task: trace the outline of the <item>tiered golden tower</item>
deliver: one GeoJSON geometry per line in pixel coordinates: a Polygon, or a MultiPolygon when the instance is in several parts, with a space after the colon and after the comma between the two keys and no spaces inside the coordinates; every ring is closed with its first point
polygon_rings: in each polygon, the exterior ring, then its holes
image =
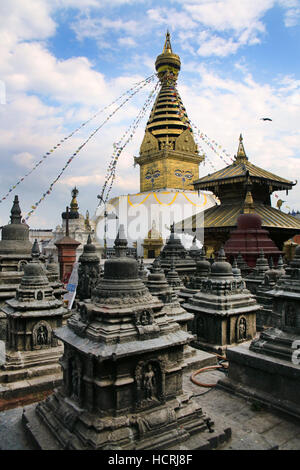
{"type": "Polygon", "coordinates": [[[199,164],[204,160],[204,156],[200,155],[194,139],[191,126],[186,112],[176,87],[176,83],[181,64],[179,56],[172,52],[169,32],[167,32],[166,38],[162,54],[157,57],[155,64],[157,74],[161,82],[161,88],[153,107],[147,124],[143,141],[140,148],[140,156],[135,158],[135,163],[140,164],[140,192],[166,188],[183,189],[193,189],[192,181],[199,178],[199,164]]]}

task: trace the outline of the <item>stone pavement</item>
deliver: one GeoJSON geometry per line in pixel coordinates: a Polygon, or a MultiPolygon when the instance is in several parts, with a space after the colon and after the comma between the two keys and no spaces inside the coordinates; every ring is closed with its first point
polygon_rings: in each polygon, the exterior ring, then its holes
{"type": "MultiPolygon", "coordinates": [[[[274,412],[250,403],[245,399],[215,388],[204,388],[193,384],[190,380],[190,373],[186,373],[184,377],[184,389],[194,393],[208,415],[219,425],[232,428],[232,439],[223,445],[222,450],[268,450],[272,449],[285,450],[300,450],[300,422],[295,422],[274,412]]],[[[35,449],[23,431],[21,420],[23,407],[0,412],[0,450],[28,450],[35,449]]],[[[216,383],[219,378],[223,376],[223,372],[216,370],[206,372],[197,376],[198,380],[205,383],[216,383]]],[[[31,407],[36,405],[28,405],[31,407]]]]}
{"type": "MultiPolygon", "coordinates": [[[[223,390],[215,388],[208,389],[196,385],[191,382],[188,374],[185,374],[184,381],[184,388],[188,389],[198,396],[199,401],[203,407],[203,410],[219,425],[223,423],[232,429],[232,439],[222,447],[222,450],[269,450],[273,449],[284,450],[300,450],[300,422],[295,421],[265,407],[260,406],[256,403],[252,403],[244,398],[231,394],[223,390]]],[[[218,370],[213,370],[197,375],[197,380],[203,383],[215,383],[224,376],[224,373],[218,370]]]]}

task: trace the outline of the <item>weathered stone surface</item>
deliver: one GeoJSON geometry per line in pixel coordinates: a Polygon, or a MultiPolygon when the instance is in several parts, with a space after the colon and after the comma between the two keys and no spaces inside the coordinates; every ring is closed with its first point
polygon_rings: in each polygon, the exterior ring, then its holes
{"type": "Polygon", "coordinates": [[[298,247],[288,276],[282,276],[272,290],[267,293],[273,297],[273,305],[271,322],[274,326],[264,331],[247,346],[232,349],[228,351],[229,365],[228,379],[221,381],[219,385],[259,400],[294,417],[300,418],[300,398],[299,394],[300,384],[300,356],[299,352],[300,342],[300,245],[298,247]]]}
{"type": "Polygon", "coordinates": [[[21,283],[17,290],[15,298],[8,300],[2,309],[7,316],[7,339],[5,360],[0,369],[0,397],[9,399],[19,397],[23,394],[29,394],[46,390],[58,384],[62,379],[61,368],[58,361],[63,351],[62,345],[53,334],[54,329],[61,326],[65,310],[62,305],[62,301],[57,299],[53,295],[53,290],[48,281],[45,268],[39,261],[39,251],[35,243],[32,252],[33,261],[25,266],[21,283]]]}
{"type": "MultiPolygon", "coordinates": [[[[64,354],[61,361],[64,377],[62,386],[50,397],[38,404],[34,411],[24,414],[24,424],[39,447],[45,448],[50,439],[55,441],[56,448],[67,449],[166,449],[176,445],[207,448],[217,445],[219,441],[228,439],[230,432],[216,433],[212,444],[206,434],[209,420],[194,399],[182,390],[183,356],[184,347],[193,337],[181,328],[172,315],[168,315],[161,300],[152,295],[138,276],[138,263],[133,259],[122,256],[105,261],[104,278],[100,279],[89,302],[78,302],[77,309],[70,318],[67,326],[56,330],[55,334],[64,344],[64,354]],[[37,432],[37,422],[43,431],[37,432]],[[198,441],[193,437],[199,435],[198,441]]],[[[117,252],[126,248],[120,235],[117,239],[117,252]]]]}
{"type": "Polygon", "coordinates": [[[253,296],[245,287],[244,281],[238,273],[233,274],[231,265],[225,261],[225,252],[221,249],[217,260],[212,266],[210,275],[207,279],[203,279],[201,283],[201,289],[192,297],[181,305],[188,311],[194,314],[194,319],[192,328],[192,332],[196,335],[196,339],[192,344],[198,348],[223,354],[227,347],[253,338],[256,332],[256,314],[260,307],[256,302],[253,296]]]}
{"type": "Polygon", "coordinates": [[[92,291],[96,286],[100,278],[101,274],[100,260],[96,253],[96,247],[92,244],[90,234],[87,241],[88,242],[84,246],[82,255],[79,257],[78,278],[78,284],[77,288],[76,295],[80,300],[91,299],[92,291]]]}
{"type": "Polygon", "coordinates": [[[159,256],[161,266],[165,273],[165,274],[170,270],[172,261],[174,260],[175,268],[181,278],[185,283],[189,278],[189,276],[193,274],[195,270],[196,266],[196,261],[188,255],[188,251],[184,247],[181,242],[180,238],[174,233],[174,224],[172,224],[170,236],[167,241],[162,250],[159,256]]]}
{"type": "Polygon", "coordinates": [[[249,348],[249,344],[244,344],[227,350],[227,357],[229,361],[229,373],[228,377],[220,380],[216,386],[224,388],[239,395],[244,396],[268,405],[280,411],[299,419],[300,417],[300,403],[299,394],[300,372],[299,366],[285,360],[259,353],[249,348]]]}
{"type": "MultiPolygon", "coordinates": [[[[21,222],[21,210],[19,204],[18,196],[15,196],[14,202],[11,210],[10,223],[2,228],[2,234],[0,244],[0,307],[9,299],[14,297],[23,275],[23,268],[31,259],[31,253],[32,245],[29,240],[29,226],[21,222]]],[[[5,313],[0,312],[0,340],[6,341],[6,333],[7,321],[5,313]]]]}

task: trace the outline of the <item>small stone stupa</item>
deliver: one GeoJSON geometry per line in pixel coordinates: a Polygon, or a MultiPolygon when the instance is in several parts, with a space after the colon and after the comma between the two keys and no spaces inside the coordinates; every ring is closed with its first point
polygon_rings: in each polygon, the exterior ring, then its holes
{"type": "Polygon", "coordinates": [[[256,294],[257,289],[264,281],[265,274],[269,269],[269,265],[268,261],[265,256],[262,248],[258,257],[256,261],[256,265],[252,272],[249,274],[244,278],[246,285],[247,289],[249,289],[252,294],[256,294]]]}
{"type": "Polygon", "coordinates": [[[170,269],[167,273],[166,278],[167,281],[169,285],[178,296],[179,291],[184,287],[184,286],[182,281],[176,270],[175,265],[174,259],[172,259],[170,269]]]}
{"type": "Polygon", "coordinates": [[[257,327],[257,331],[261,331],[268,327],[272,326],[273,308],[273,298],[272,291],[282,276],[284,271],[274,268],[272,257],[270,259],[270,265],[269,269],[265,273],[263,282],[257,287],[256,292],[256,298],[257,302],[261,305],[262,309],[258,312],[256,321],[257,327]]]}
{"type": "Polygon", "coordinates": [[[300,418],[300,300],[300,245],[296,249],[295,257],[291,265],[291,273],[289,277],[281,277],[269,294],[273,296],[272,327],[265,330],[249,344],[241,345],[228,350],[229,368],[228,378],[218,382],[218,386],[264,403],[293,417],[300,418]]]}
{"type": "MultiPolygon", "coordinates": [[[[194,315],[186,311],[180,304],[176,289],[171,286],[160,265],[159,257],[154,261],[152,273],[149,274],[146,284],[145,284],[151,294],[156,297],[165,304],[163,308],[167,315],[172,317],[181,327],[185,331],[190,331],[193,321],[194,315]]],[[[184,345],[183,361],[185,370],[196,369],[207,366],[218,364],[215,356],[196,349],[188,344],[184,345]]],[[[172,259],[172,268],[174,271],[174,262],[172,259]]],[[[177,274],[175,270],[175,277],[177,274]]]]}
{"type": "Polygon", "coordinates": [[[8,318],[6,353],[6,360],[0,369],[0,397],[6,399],[21,397],[51,390],[62,381],[61,367],[58,362],[63,352],[63,347],[53,335],[53,330],[62,325],[62,319],[65,312],[61,300],[56,299],[53,294],[53,290],[47,278],[44,266],[39,260],[39,250],[36,242],[32,249],[32,261],[24,266],[24,274],[16,293],[16,297],[7,301],[3,309],[8,318]]]}
{"type": "Polygon", "coordinates": [[[176,270],[181,278],[187,279],[195,272],[196,266],[196,261],[188,255],[188,251],[184,247],[179,237],[175,234],[174,229],[174,222],[171,226],[171,232],[169,237],[160,254],[160,260],[161,266],[165,273],[169,271],[171,267],[172,260],[174,260],[176,270]]]}
{"type": "Polygon", "coordinates": [[[59,267],[58,263],[54,262],[54,257],[52,254],[48,256],[48,261],[46,265],[46,274],[50,284],[53,289],[53,294],[58,300],[62,299],[63,295],[67,293],[67,291],[64,287],[63,283],[60,281],[59,274],[59,267]]]}
{"type": "Polygon", "coordinates": [[[194,295],[200,290],[202,285],[202,281],[208,278],[211,268],[211,263],[206,259],[205,248],[203,245],[201,252],[200,258],[196,264],[196,270],[186,287],[183,287],[178,294],[180,302],[188,301],[188,299],[194,295]]]}
{"type": "Polygon", "coordinates": [[[200,291],[197,293],[186,302],[182,304],[185,309],[194,314],[194,319],[192,331],[197,337],[196,341],[192,343],[195,347],[202,349],[219,353],[223,353],[228,347],[238,343],[251,340],[254,336],[256,332],[256,314],[260,307],[256,302],[253,295],[245,288],[244,280],[233,275],[232,266],[226,260],[224,249],[221,249],[217,259],[211,267],[211,272],[208,278],[203,280],[200,291]]]}
{"type": "Polygon", "coordinates": [[[104,270],[104,278],[100,280],[89,302],[78,302],[76,311],[71,317],[66,327],[56,330],[55,334],[64,344],[64,355],[61,362],[64,370],[64,384],[44,401],[23,413],[23,424],[41,449],[61,449],[128,450],[189,448],[207,448],[229,437],[230,431],[218,433],[214,431],[214,440],[209,430],[209,422],[196,402],[182,389],[183,349],[192,336],[181,329],[171,316],[167,315],[160,300],[150,294],[138,275],[138,264],[133,258],[125,257],[126,241],[120,235],[114,244],[119,257],[106,260],[104,270]]]}
{"type": "Polygon", "coordinates": [[[101,271],[100,260],[96,253],[96,248],[94,244],[92,244],[91,237],[89,234],[87,242],[84,246],[82,255],[79,257],[78,278],[78,284],[76,294],[80,300],[91,299],[92,291],[96,286],[101,275],[101,271]]]}
{"type": "MultiPolygon", "coordinates": [[[[14,297],[23,275],[23,266],[31,260],[31,253],[32,245],[29,240],[29,229],[28,225],[22,222],[21,211],[18,196],[15,196],[10,217],[10,223],[2,227],[2,235],[0,243],[0,306],[4,304],[6,300],[14,297]]],[[[6,315],[0,311],[0,340],[6,340],[6,315]]]]}

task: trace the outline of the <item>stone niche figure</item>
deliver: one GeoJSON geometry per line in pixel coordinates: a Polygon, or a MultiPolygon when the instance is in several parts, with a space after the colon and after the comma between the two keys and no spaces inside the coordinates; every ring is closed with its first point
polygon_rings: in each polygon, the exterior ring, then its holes
{"type": "Polygon", "coordinates": [[[40,345],[45,345],[47,344],[48,334],[47,328],[43,325],[42,325],[38,328],[37,333],[37,344],[40,345]]]}
{"type": "Polygon", "coordinates": [[[142,362],[139,363],[136,369],[135,377],[136,385],[136,405],[137,409],[141,409],[146,408],[160,401],[162,404],[164,401],[164,374],[162,368],[162,364],[151,361],[146,363],[142,362]]]}
{"type": "Polygon", "coordinates": [[[146,400],[155,398],[156,382],[155,373],[151,364],[148,364],[147,367],[146,371],[144,372],[143,381],[143,387],[145,391],[145,396],[146,400]]]}
{"type": "Polygon", "coordinates": [[[243,317],[239,319],[238,324],[238,329],[237,342],[243,341],[246,340],[247,336],[247,322],[245,318],[243,317]]]}

